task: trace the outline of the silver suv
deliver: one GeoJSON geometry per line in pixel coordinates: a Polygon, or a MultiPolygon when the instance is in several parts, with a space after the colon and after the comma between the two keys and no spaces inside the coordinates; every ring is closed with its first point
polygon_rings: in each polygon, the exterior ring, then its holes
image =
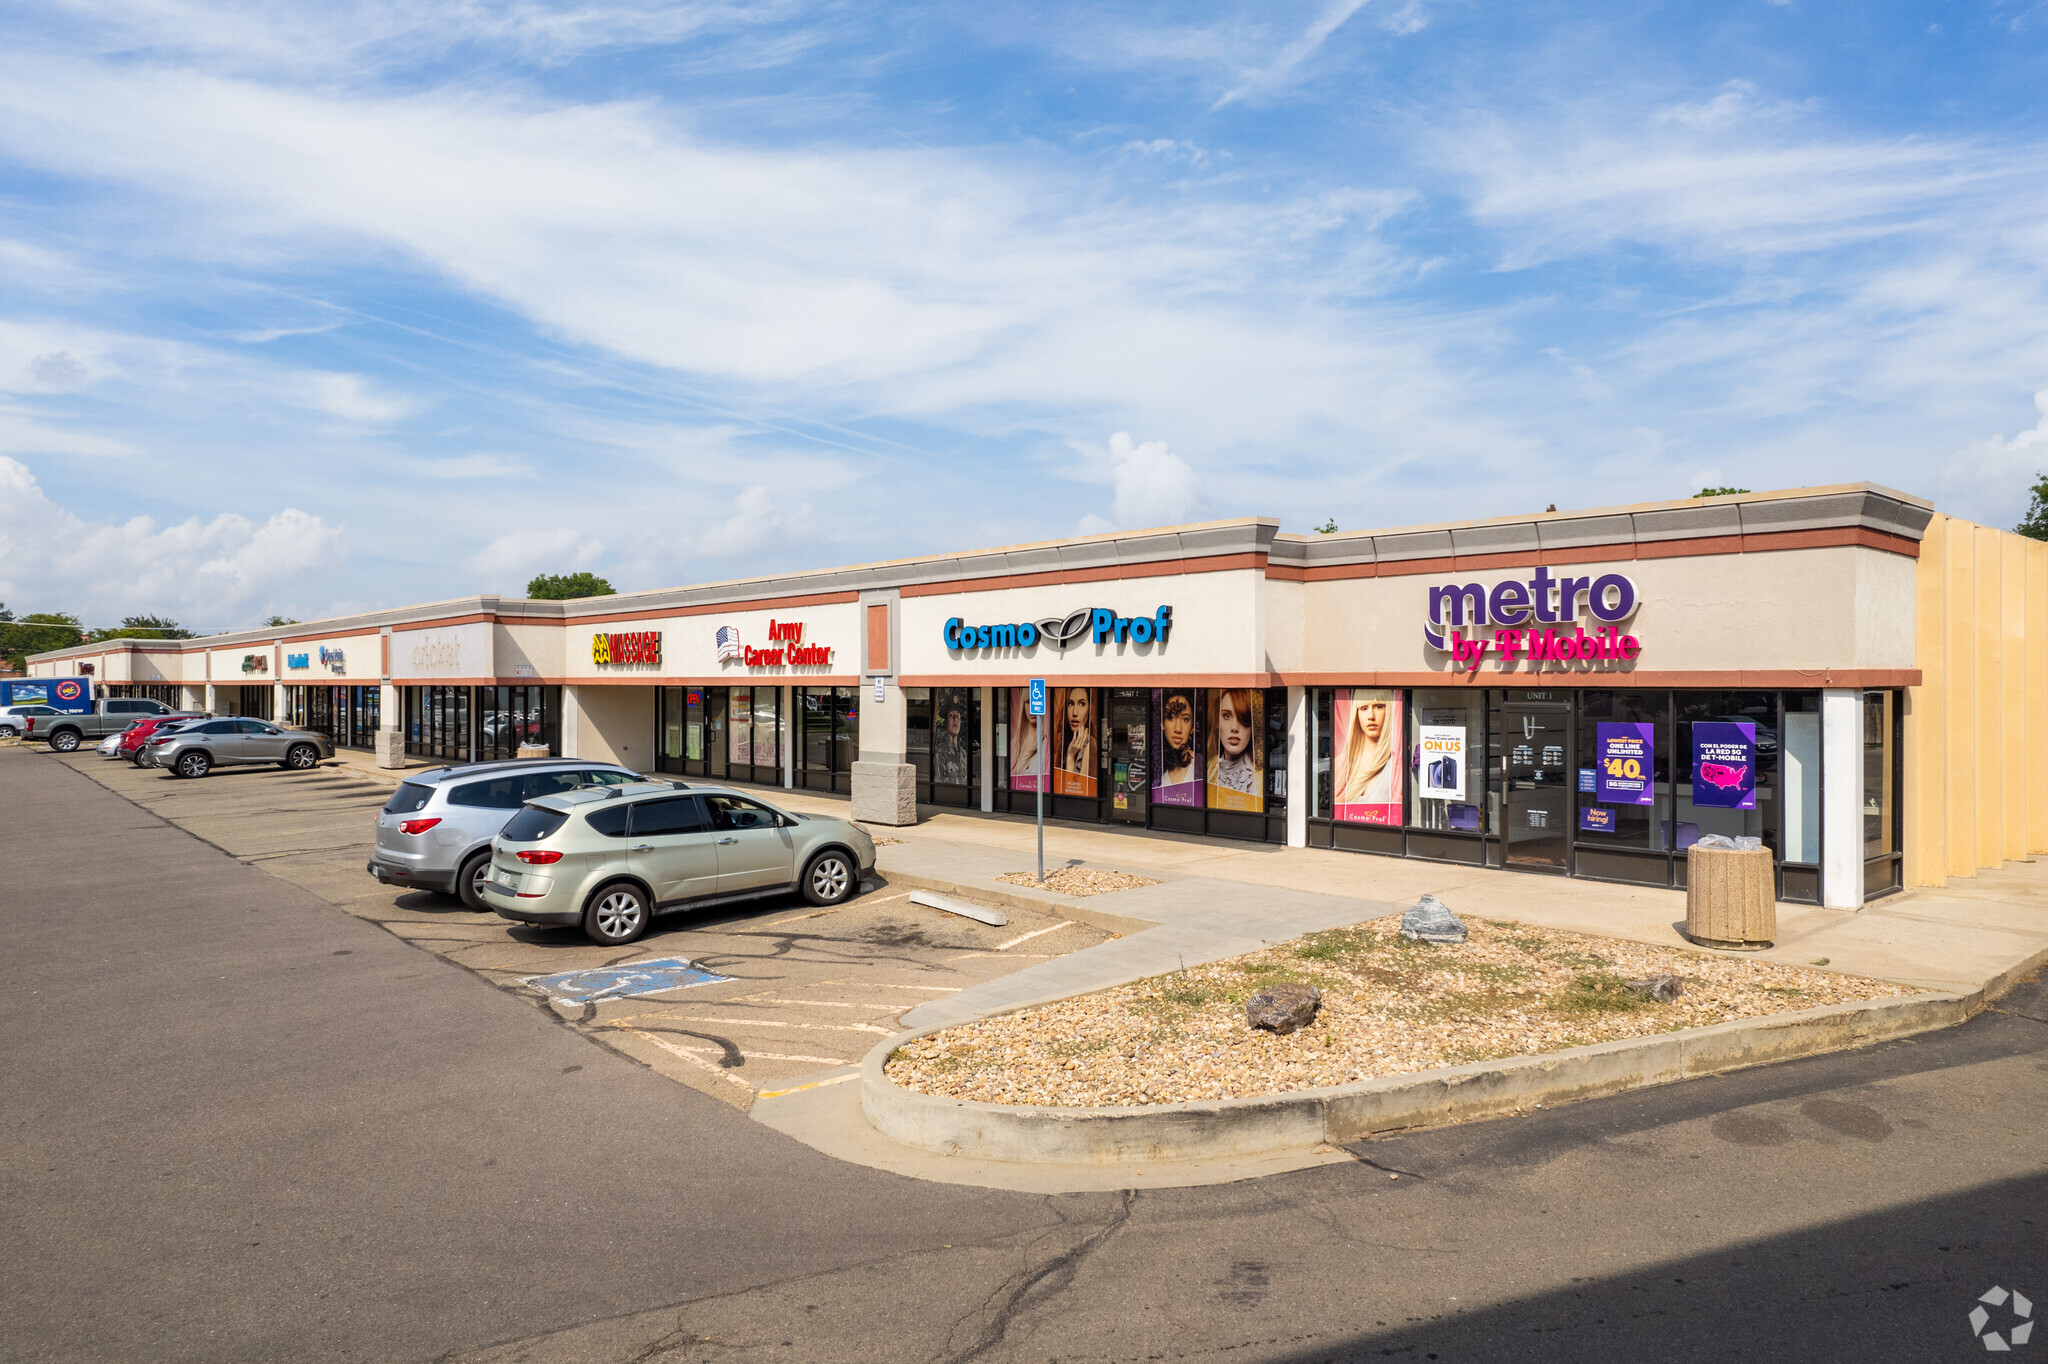
{"type": "Polygon", "coordinates": [[[315,731],[285,727],[267,720],[230,716],[184,724],[173,730],[152,736],[144,746],[138,765],[171,769],[180,778],[204,778],[214,767],[270,764],[304,772],[335,756],[331,738],[315,731]]]}
{"type": "Polygon", "coordinates": [[[641,781],[640,775],[620,766],[584,760],[550,758],[477,763],[436,769],[407,776],[376,818],[376,848],[366,870],[384,884],[459,895],[468,909],[490,913],[477,888],[489,870],[491,841],[525,801],[590,786],[616,787],[641,781]]]}
{"type": "Polygon", "coordinates": [[[786,812],[751,794],[714,787],[681,788],[681,783],[647,782],[605,790],[590,789],[539,798],[515,814],[495,840],[490,873],[480,889],[487,904],[503,917],[532,924],[579,926],[592,941],[612,947],[640,938],[656,914],[799,891],[814,905],[838,905],[852,896],[875,865],[875,845],[868,834],[844,818],[786,812]]]}

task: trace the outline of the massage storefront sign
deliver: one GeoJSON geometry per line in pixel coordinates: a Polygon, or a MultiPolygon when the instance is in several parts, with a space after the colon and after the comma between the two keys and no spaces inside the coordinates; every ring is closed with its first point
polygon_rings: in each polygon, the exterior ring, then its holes
{"type": "Polygon", "coordinates": [[[1491,653],[1503,670],[1526,658],[1534,668],[1548,662],[1633,663],[1643,648],[1640,638],[1624,631],[1640,604],[1636,584],[1620,573],[1556,576],[1539,564],[1527,579],[1512,579],[1490,585],[1474,582],[1429,587],[1426,600],[1424,638],[1430,648],[1450,654],[1454,665],[1476,671],[1483,659],[1491,653]],[[1590,615],[1593,629],[1585,628],[1590,615]]]}

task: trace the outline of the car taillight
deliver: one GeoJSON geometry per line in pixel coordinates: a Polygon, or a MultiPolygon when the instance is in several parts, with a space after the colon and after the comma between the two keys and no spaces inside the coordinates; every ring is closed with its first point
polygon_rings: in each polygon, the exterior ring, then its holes
{"type": "Polygon", "coordinates": [[[546,865],[558,862],[564,856],[560,851],[550,850],[524,850],[514,853],[519,861],[530,864],[546,865]]]}
{"type": "Polygon", "coordinates": [[[438,825],[442,820],[438,817],[403,820],[400,825],[401,832],[410,835],[417,835],[425,832],[438,825]]]}
{"type": "Polygon", "coordinates": [[[33,716],[24,717],[25,725],[24,733],[33,733],[35,720],[33,716]]]}

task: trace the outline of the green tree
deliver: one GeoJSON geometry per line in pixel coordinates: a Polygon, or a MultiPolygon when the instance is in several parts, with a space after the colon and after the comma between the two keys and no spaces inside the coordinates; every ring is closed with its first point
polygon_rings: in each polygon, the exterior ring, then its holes
{"type": "Polygon", "coordinates": [[[84,642],[85,637],[78,618],[67,613],[30,613],[16,621],[10,617],[0,625],[0,655],[17,670],[25,670],[27,655],[69,647],[84,642]]]}
{"type": "Polygon", "coordinates": [[[273,614],[265,619],[263,623],[265,627],[278,627],[292,625],[300,623],[297,619],[281,615],[273,614]]]}
{"type": "Polygon", "coordinates": [[[1339,528],[1333,517],[1326,520],[1325,524],[1316,528],[1317,533],[1323,535],[1329,535],[1337,532],[1339,528]]]}
{"type": "Polygon", "coordinates": [[[614,595],[616,591],[607,580],[587,571],[561,575],[538,574],[527,585],[527,594],[530,599],[565,600],[614,595]]]}
{"type": "Polygon", "coordinates": [[[2048,540],[2048,475],[2040,475],[2031,487],[2031,504],[2026,515],[2014,529],[2020,535],[2039,540],[2048,540]]]}
{"type": "Polygon", "coordinates": [[[1694,494],[1694,498],[1703,498],[1746,493],[1753,491],[1745,488],[1729,487],[1710,487],[1701,489],[1698,493],[1694,494]]]}
{"type": "Polygon", "coordinates": [[[154,615],[133,615],[123,618],[120,627],[96,629],[91,635],[95,641],[120,638],[186,639],[197,637],[195,632],[181,626],[175,620],[154,615]]]}

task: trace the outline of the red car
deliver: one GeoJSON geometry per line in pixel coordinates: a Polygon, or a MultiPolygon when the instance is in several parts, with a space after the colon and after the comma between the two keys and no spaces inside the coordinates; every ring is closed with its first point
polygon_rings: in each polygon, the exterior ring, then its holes
{"type": "Polygon", "coordinates": [[[204,716],[202,712],[183,712],[143,718],[122,732],[118,755],[138,765],[141,751],[150,738],[164,730],[204,716]]]}

